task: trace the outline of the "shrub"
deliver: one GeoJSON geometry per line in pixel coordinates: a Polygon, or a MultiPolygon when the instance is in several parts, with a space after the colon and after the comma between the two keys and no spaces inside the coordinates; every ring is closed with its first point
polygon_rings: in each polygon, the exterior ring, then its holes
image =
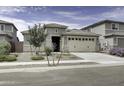
{"type": "Polygon", "coordinates": [[[112,49],[108,52],[112,55],[116,55],[122,57],[124,56],[124,48],[114,48],[112,49]]]}
{"type": "Polygon", "coordinates": [[[5,41],[1,41],[0,44],[0,55],[5,55],[9,54],[11,47],[10,43],[9,43],[5,41]]]}
{"type": "Polygon", "coordinates": [[[114,48],[110,50],[109,53],[109,54],[114,55],[116,55],[117,51],[117,50],[118,49],[114,48]]]}
{"type": "Polygon", "coordinates": [[[123,57],[124,55],[124,48],[120,48],[120,50],[119,48],[116,54],[118,56],[123,57]]]}
{"type": "Polygon", "coordinates": [[[17,61],[16,56],[12,55],[0,55],[0,62],[6,61],[9,62],[16,61],[16,59],[17,61]]]}
{"type": "Polygon", "coordinates": [[[32,56],[31,59],[34,60],[44,60],[44,57],[40,56],[39,56],[35,55],[37,56],[32,56]]]}
{"type": "Polygon", "coordinates": [[[47,56],[51,55],[52,49],[48,47],[45,47],[45,51],[47,56]]]}
{"type": "Polygon", "coordinates": [[[5,59],[6,55],[0,55],[0,62],[3,62],[5,59]]]}
{"type": "Polygon", "coordinates": [[[10,62],[18,60],[16,58],[16,56],[12,55],[7,55],[9,56],[5,56],[5,60],[4,61],[10,62]]]}
{"type": "Polygon", "coordinates": [[[18,57],[18,54],[14,54],[14,56],[18,57]]]}

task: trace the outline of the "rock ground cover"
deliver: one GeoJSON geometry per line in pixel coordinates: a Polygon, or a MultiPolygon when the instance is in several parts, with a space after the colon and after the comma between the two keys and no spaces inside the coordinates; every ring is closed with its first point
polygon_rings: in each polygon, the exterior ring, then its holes
{"type": "MultiPolygon", "coordinates": [[[[31,55],[32,57],[31,53],[18,53],[17,61],[20,62],[32,62],[35,60],[31,60],[31,55]]],[[[61,60],[83,60],[83,58],[78,57],[74,55],[66,53],[67,54],[62,54],[62,56],[61,60]]],[[[52,54],[54,55],[48,57],[50,58],[48,59],[53,60],[53,56],[54,58],[54,60],[58,60],[58,58],[60,54],[56,55],[57,54],[52,54]]],[[[46,58],[47,57],[43,54],[40,55],[44,57],[44,60],[38,60],[41,61],[47,61],[46,58]]]]}

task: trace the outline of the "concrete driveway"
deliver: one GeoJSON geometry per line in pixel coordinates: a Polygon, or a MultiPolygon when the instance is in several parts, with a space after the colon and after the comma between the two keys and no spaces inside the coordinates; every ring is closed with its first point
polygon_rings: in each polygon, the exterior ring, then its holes
{"type": "Polygon", "coordinates": [[[104,64],[118,63],[124,63],[124,57],[119,57],[106,54],[102,53],[71,53],[73,54],[86,60],[87,60],[99,63],[104,64]]]}

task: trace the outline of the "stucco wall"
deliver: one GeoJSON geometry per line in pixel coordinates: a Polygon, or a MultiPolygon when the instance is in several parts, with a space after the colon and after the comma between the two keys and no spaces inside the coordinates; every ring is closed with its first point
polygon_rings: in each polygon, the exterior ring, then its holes
{"type": "MultiPolygon", "coordinates": [[[[47,38],[46,39],[45,46],[52,47],[52,36],[56,36],[60,37],[60,51],[62,50],[67,52],[70,51],[76,52],[89,51],[89,52],[92,51],[97,51],[98,49],[98,40],[97,42],[98,38],[97,40],[98,37],[91,36],[61,36],[62,33],[65,33],[66,30],[65,29],[55,28],[46,28],[46,30],[45,30],[48,34],[47,38]],[[88,39],[87,41],[83,40],[79,41],[80,40],[73,40],[75,41],[68,40],[69,37],[72,38],[79,38],[83,39],[81,38],[86,38],[88,39]],[[89,38],[92,39],[93,37],[94,41],[89,41],[89,38]]],[[[25,34],[24,37],[24,51],[30,51],[30,46],[27,40],[28,40],[29,36],[30,35],[25,34]]],[[[95,31],[97,30],[99,32],[100,30],[98,29],[104,28],[104,25],[101,26],[97,28],[92,29],[95,31]]],[[[40,50],[44,50],[44,46],[40,47],[43,48],[40,50]]],[[[32,47],[32,51],[35,51],[34,47],[33,49],[32,47]]]]}
{"type": "MultiPolygon", "coordinates": [[[[46,42],[44,42],[45,44],[45,46],[50,47],[52,47],[52,36],[61,36],[62,33],[65,32],[65,29],[59,28],[46,28],[45,31],[46,31],[48,35],[47,34],[46,42]]],[[[24,46],[23,51],[30,51],[30,46],[28,41],[26,40],[29,40],[29,35],[28,34],[24,34],[24,46]]],[[[44,50],[44,46],[42,46],[40,50],[43,51],[44,50]]],[[[32,51],[35,51],[34,47],[33,49],[32,47],[32,51]]],[[[61,45],[60,48],[61,50],[61,45]]]]}
{"type": "Polygon", "coordinates": [[[104,37],[105,33],[105,24],[100,24],[102,25],[99,25],[95,27],[93,27],[91,31],[97,34],[100,34],[102,36],[99,36],[99,39],[101,48],[104,48],[104,44],[106,41],[104,37]]]}
{"type": "Polygon", "coordinates": [[[7,41],[5,36],[1,36],[0,34],[0,41],[5,41],[3,40],[7,41]]]}
{"type": "MultiPolygon", "coordinates": [[[[111,30],[111,24],[113,23],[105,23],[105,28],[109,30],[111,30]]],[[[118,23],[119,25],[119,30],[123,30],[124,32],[124,24],[118,23]]]]}
{"type": "Polygon", "coordinates": [[[106,38],[106,42],[108,49],[108,50],[114,47],[114,39],[115,41],[114,37],[109,37],[111,38],[106,38]]]}

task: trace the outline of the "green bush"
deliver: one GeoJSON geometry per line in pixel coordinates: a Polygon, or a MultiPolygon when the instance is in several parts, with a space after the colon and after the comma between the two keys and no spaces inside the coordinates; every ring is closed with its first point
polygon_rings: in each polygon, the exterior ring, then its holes
{"type": "Polygon", "coordinates": [[[32,56],[31,59],[34,60],[44,60],[44,57],[40,56],[32,56]]]}
{"type": "Polygon", "coordinates": [[[10,62],[18,60],[15,58],[17,57],[13,55],[9,55],[7,56],[6,56],[4,61],[10,62]]]}
{"type": "Polygon", "coordinates": [[[5,59],[6,55],[0,55],[0,62],[3,62],[5,59]]]}
{"type": "Polygon", "coordinates": [[[48,47],[45,47],[45,51],[47,55],[47,56],[51,55],[52,49],[48,47]]]}
{"type": "Polygon", "coordinates": [[[18,54],[14,54],[14,56],[18,57],[18,54]]]}
{"type": "Polygon", "coordinates": [[[4,62],[5,61],[9,62],[16,61],[16,59],[17,61],[16,56],[12,55],[0,55],[0,62],[4,62]]]}
{"type": "Polygon", "coordinates": [[[0,44],[0,55],[8,55],[10,53],[11,47],[10,43],[9,43],[5,41],[1,41],[0,44]]]}

